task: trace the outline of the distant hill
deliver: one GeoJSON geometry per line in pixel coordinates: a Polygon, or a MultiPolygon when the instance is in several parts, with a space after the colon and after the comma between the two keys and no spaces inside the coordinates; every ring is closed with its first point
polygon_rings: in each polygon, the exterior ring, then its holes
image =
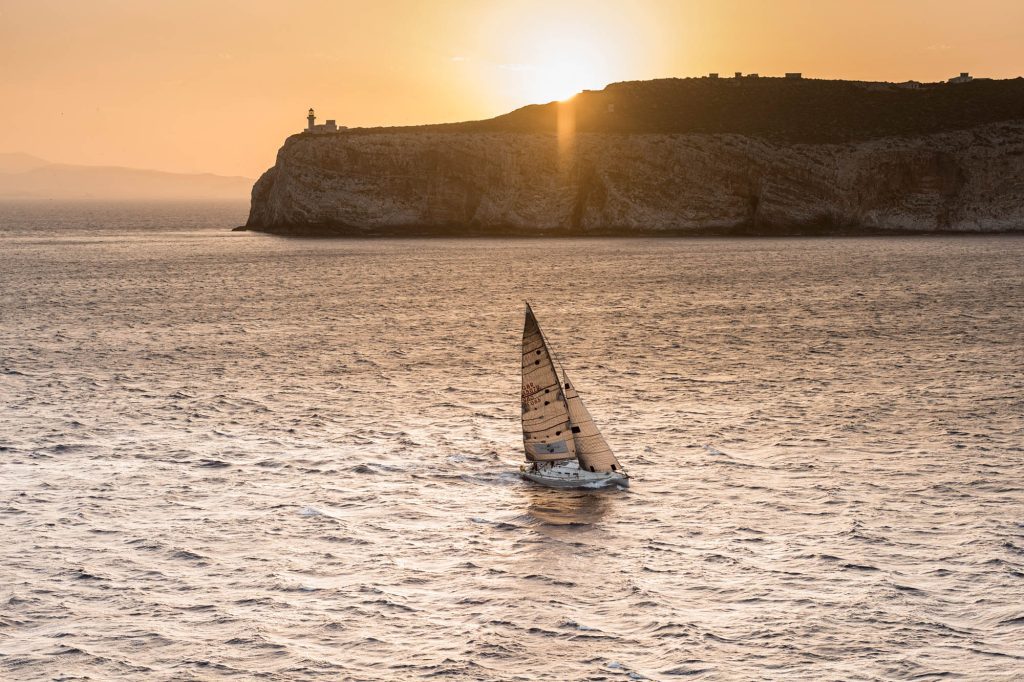
{"type": "Polygon", "coordinates": [[[249,195],[253,180],[245,177],[208,174],[185,174],[111,166],[89,166],[52,163],[26,154],[10,153],[0,155],[0,199],[87,199],[120,200],[207,200],[233,199],[245,200],[249,195]]]}
{"type": "Polygon", "coordinates": [[[19,173],[52,164],[50,162],[37,157],[22,153],[0,153],[0,173],[19,173]]]}
{"type": "MultiPolygon", "coordinates": [[[[733,133],[790,143],[837,143],[896,136],[931,134],[1024,118],[1024,78],[1005,80],[978,79],[965,83],[894,83],[760,77],[761,78],[676,78],[614,83],[599,91],[585,91],[575,96],[568,105],[575,119],[576,133],[733,133]]],[[[559,102],[527,106],[487,120],[397,128],[348,130],[345,134],[365,132],[501,132],[529,133],[556,132],[559,102]]]]}

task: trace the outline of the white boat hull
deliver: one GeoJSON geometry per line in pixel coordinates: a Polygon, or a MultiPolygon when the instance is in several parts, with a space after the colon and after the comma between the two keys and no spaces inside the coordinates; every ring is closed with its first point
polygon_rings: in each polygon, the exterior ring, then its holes
{"type": "Polygon", "coordinates": [[[594,489],[614,486],[621,487],[629,487],[629,477],[621,472],[592,472],[581,470],[575,462],[565,464],[545,465],[535,468],[529,465],[524,465],[520,470],[522,477],[533,482],[549,487],[558,488],[587,488],[594,489]]]}

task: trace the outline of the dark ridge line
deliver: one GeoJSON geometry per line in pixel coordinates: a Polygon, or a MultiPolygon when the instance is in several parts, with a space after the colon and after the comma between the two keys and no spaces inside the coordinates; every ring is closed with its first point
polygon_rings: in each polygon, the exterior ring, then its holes
{"type": "MultiPolygon", "coordinates": [[[[771,77],[752,78],[676,78],[612,83],[601,90],[583,91],[568,101],[575,114],[576,133],[629,134],[737,134],[790,143],[839,143],[956,131],[994,123],[1024,120],[1024,78],[998,80],[978,78],[966,83],[928,83],[910,87],[900,83],[771,77]]],[[[557,133],[559,102],[529,105],[489,119],[406,126],[353,128],[335,133],[313,134],[301,131],[289,137],[288,141],[352,135],[447,133],[557,133]]]]}

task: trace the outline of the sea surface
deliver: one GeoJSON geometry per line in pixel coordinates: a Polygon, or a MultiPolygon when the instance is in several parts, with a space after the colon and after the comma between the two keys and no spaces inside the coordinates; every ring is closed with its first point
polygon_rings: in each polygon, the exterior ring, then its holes
{"type": "Polygon", "coordinates": [[[301,241],[227,230],[245,220],[245,205],[0,205],[0,680],[600,680],[931,679],[1016,680],[1024,679],[1024,237],[818,239],[301,241]],[[519,368],[524,300],[530,300],[555,350],[633,480],[630,489],[578,492],[545,489],[520,480],[519,368]]]}

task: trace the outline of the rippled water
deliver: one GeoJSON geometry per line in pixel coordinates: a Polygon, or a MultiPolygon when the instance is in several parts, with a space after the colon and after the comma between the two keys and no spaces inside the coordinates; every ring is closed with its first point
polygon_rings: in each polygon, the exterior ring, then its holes
{"type": "Polygon", "coordinates": [[[1024,239],[1011,237],[812,240],[300,241],[224,231],[244,219],[244,207],[132,210],[7,208],[0,215],[0,677],[10,679],[592,679],[931,679],[946,675],[988,680],[1021,678],[1024,659],[1024,239]],[[570,492],[543,489],[519,480],[519,342],[524,298],[532,302],[553,345],[634,481],[630,491],[570,492]]]}

